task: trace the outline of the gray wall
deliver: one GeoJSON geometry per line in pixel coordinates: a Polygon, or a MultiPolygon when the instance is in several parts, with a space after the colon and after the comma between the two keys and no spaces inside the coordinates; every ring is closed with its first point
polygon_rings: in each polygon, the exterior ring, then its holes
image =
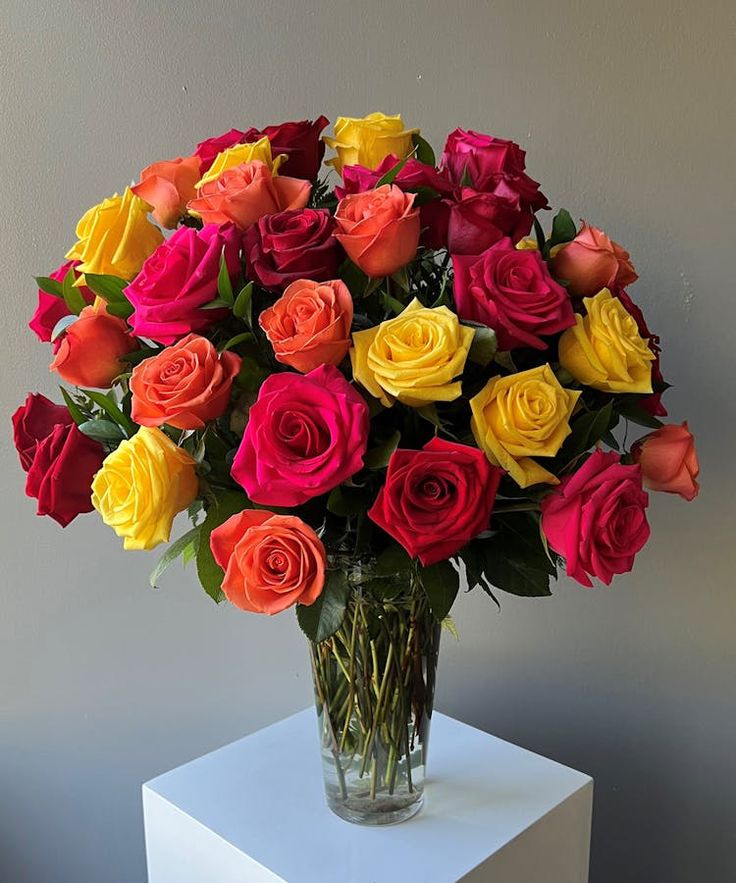
{"type": "Polygon", "coordinates": [[[31,276],[53,269],[72,240],[74,222],[84,209],[129,181],[147,162],[188,152],[197,140],[228,128],[308,116],[400,111],[436,145],[458,124],[517,139],[528,151],[530,170],[553,201],[598,224],[630,248],[641,277],[634,293],[665,342],[664,372],[675,385],[667,399],[674,419],[688,417],[698,436],[704,487],[696,504],[657,496],[651,510],[655,531],[633,575],[591,592],[561,580],[553,599],[529,602],[505,597],[501,616],[483,595],[462,597],[455,613],[461,642],[445,641],[437,699],[441,710],[592,774],[597,779],[592,883],[724,881],[733,879],[736,710],[734,706],[735,418],[733,329],[736,324],[733,235],[736,65],[736,14],[730,0],[609,3],[601,0],[445,2],[164,2],[5,0],[0,31],[0,106],[2,353],[2,594],[0,610],[0,879],[11,883],[137,883],[145,878],[139,791],[141,781],[306,705],[311,700],[304,646],[290,614],[270,621],[215,606],[197,589],[193,572],[171,575],[157,593],[146,586],[154,555],[123,553],[116,537],[92,514],[62,532],[52,521],[35,518],[8,435],[8,416],[31,388],[54,394],[46,350],[24,329],[35,299],[31,276]]]}

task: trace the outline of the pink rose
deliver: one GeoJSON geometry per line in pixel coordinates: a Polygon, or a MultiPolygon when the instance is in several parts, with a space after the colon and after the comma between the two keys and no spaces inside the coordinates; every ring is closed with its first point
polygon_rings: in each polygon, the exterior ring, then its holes
{"type": "Polygon", "coordinates": [[[366,448],[369,423],[369,410],[366,402],[334,366],[321,365],[307,374],[279,373],[270,375],[261,386],[256,403],[251,407],[245,433],[233,463],[231,473],[254,503],[286,507],[299,505],[331,490],[361,469],[366,448]]]}
{"type": "Polygon", "coordinates": [[[214,136],[204,140],[198,144],[194,154],[199,158],[201,165],[201,174],[203,175],[208,171],[217,155],[227,149],[236,145],[247,141],[246,133],[234,128],[218,136],[214,136]]]}
{"type": "MultiPolygon", "coordinates": [[[[29,324],[29,328],[33,331],[42,342],[50,342],[54,328],[60,319],[70,314],[64,299],[38,289],[38,304],[35,312],[29,324]]],[[[79,261],[67,261],[49,274],[49,278],[62,283],[69,270],[79,265],[79,261]]],[[[83,296],[87,304],[93,304],[95,297],[94,293],[86,285],[77,289],[83,296]]],[[[75,278],[79,279],[79,274],[75,271],[75,278]]]]}
{"type": "Polygon", "coordinates": [[[225,315],[227,311],[202,308],[218,297],[217,281],[220,267],[220,258],[224,251],[226,264],[232,278],[240,272],[241,233],[231,223],[221,226],[207,225],[201,230],[182,226],[167,240],[159,246],[145,262],[139,274],[124,291],[135,309],[129,321],[136,335],[169,345],[191,332],[199,332],[225,315]]]}
{"type": "Polygon", "coordinates": [[[496,331],[499,348],[506,351],[520,346],[546,350],[548,344],[541,337],[556,334],[576,323],[570,299],[565,289],[552,279],[538,250],[517,250],[509,238],[504,238],[477,257],[457,255],[453,257],[455,305],[460,318],[485,324],[496,331]]]}
{"type": "Polygon", "coordinates": [[[592,587],[591,575],[608,585],[615,574],[628,572],[632,569],[635,556],[647,542],[650,530],[646,517],[648,494],[642,490],[642,474],[639,465],[622,465],[618,453],[596,450],[577,471],[568,476],[541,503],[542,529],[551,547],[566,559],[566,573],[585,587],[592,587]]]}
{"type": "Polygon", "coordinates": [[[554,257],[552,267],[556,277],[566,282],[569,293],[577,297],[595,296],[602,288],[621,288],[636,281],[638,277],[631,262],[629,253],[621,246],[612,240],[601,230],[583,221],[581,229],[571,243],[565,245],[554,257]]]}
{"type": "Polygon", "coordinates": [[[691,501],[697,496],[699,489],[697,478],[699,474],[699,464],[693,436],[689,430],[687,421],[680,425],[665,425],[636,442],[632,449],[633,458],[640,466],[646,486],[653,490],[677,494],[686,500],[691,501]]]}

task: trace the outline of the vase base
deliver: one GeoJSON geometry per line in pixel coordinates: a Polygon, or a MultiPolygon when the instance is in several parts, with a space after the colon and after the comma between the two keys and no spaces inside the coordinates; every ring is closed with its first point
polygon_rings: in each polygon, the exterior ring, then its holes
{"type": "Polygon", "coordinates": [[[361,799],[354,800],[349,799],[333,798],[328,793],[327,803],[332,812],[344,820],[354,824],[366,826],[379,826],[396,824],[406,821],[419,813],[423,805],[424,799],[423,794],[412,796],[403,801],[388,797],[384,799],[379,798],[370,801],[370,805],[366,806],[368,801],[361,799]]]}

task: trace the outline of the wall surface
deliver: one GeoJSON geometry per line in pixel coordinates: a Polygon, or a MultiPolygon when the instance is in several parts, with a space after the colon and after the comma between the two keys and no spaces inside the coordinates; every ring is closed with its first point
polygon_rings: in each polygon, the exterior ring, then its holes
{"type": "Polygon", "coordinates": [[[0,289],[3,299],[0,456],[3,481],[0,622],[0,879],[9,883],[137,883],[145,878],[139,787],[145,779],[309,704],[306,650],[291,615],[267,621],[215,606],[197,589],[193,572],[171,575],[155,593],[146,583],[155,556],[122,553],[118,539],[92,515],[61,531],[52,521],[35,517],[9,437],[9,415],[32,388],[54,395],[46,351],[25,328],[35,297],[31,276],[52,270],[72,241],[74,221],[88,206],[123,186],[151,161],[187,153],[200,138],[228,129],[308,116],[400,111],[436,145],[458,124],[518,140],[550,200],[601,226],[630,248],[641,277],[634,294],[663,340],[672,418],[688,417],[699,441],[703,490],[696,504],[657,496],[650,509],[655,531],[633,575],[588,592],[562,579],[553,598],[533,601],[504,598],[500,616],[484,595],[463,596],[455,611],[461,642],[444,641],[438,695],[439,709],[594,775],[596,782],[592,883],[719,883],[734,879],[733,833],[736,823],[734,590],[736,490],[733,444],[736,429],[733,207],[736,202],[736,7],[729,1],[600,0],[411,2],[245,2],[5,0],[0,31],[0,289]]]}

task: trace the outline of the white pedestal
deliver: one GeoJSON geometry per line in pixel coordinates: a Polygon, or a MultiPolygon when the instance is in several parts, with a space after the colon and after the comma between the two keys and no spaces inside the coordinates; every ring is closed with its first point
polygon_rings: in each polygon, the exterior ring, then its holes
{"type": "Polygon", "coordinates": [[[593,783],[589,777],[435,712],[432,721],[425,806],[416,818],[395,826],[368,828],[344,822],[329,811],[324,803],[315,712],[310,708],[156,778],[142,786],[149,883],[386,883],[452,883],[458,881],[505,883],[587,883],[593,783]]]}

